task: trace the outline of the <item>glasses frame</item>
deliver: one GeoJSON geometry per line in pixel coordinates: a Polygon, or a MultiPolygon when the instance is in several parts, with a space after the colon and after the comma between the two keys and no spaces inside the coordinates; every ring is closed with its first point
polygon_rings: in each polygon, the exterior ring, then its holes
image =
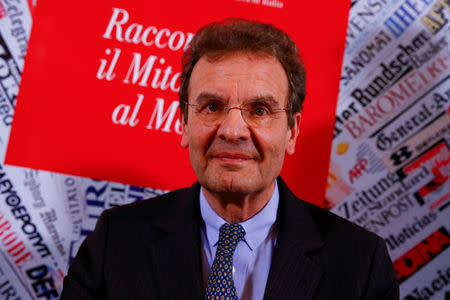
{"type": "MultiPolygon", "coordinates": [[[[223,107],[226,112],[227,113],[224,115],[228,115],[229,111],[233,109],[239,109],[241,114],[241,116],[245,122],[249,125],[250,125],[244,116],[242,112],[244,110],[249,110],[242,106],[248,105],[246,104],[245,104],[241,106],[225,106],[223,107]]],[[[288,112],[291,110],[287,107],[283,107],[285,108],[275,108],[271,109],[271,112],[277,112],[284,111],[288,112]]],[[[184,101],[182,102],[189,107],[197,107],[201,105],[199,104],[194,104],[184,101]]],[[[217,122],[217,124],[218,124],[224,121],[222,120],[221,122],[217,122]]]]}

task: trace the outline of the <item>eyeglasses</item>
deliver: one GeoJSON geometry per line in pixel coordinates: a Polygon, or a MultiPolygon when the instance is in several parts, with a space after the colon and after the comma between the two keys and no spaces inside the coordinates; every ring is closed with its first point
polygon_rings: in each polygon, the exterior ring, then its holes
{"type": "Polygon", "coordinates": [[[225,106],[224,102],[216,101],[212,102],[206,101],[205,103],[193,104],[186,102],[184,104],[195,109],[195,115],[206,125],[210,126],[217,125],[223,122],[231,109],[239,109],[243,119],[249,126],[256,127],[271,127],[275,120],[279,118],[279,112],[288,112],[290,108],[275,108],[266,103],[254,102],[247,103],[241,106],[225,106]]]}

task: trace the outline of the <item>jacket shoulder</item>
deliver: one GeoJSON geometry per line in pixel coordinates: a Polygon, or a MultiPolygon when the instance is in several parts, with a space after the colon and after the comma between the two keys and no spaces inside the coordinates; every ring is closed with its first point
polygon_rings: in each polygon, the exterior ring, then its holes
{"type": "Polygon", "coordinates": [[[354,294],[365,299],[398,299],[398,285],[395,272],[383,238],[329,211],[309,203],[303,202],[309,212],[324,243],[320,256],[322,260],[327,279],[330,283],[330,290],[342,291],[346,287],[354,294]]]}
{"type": "Polygon", "coordinates": [[[148,217],[148,213],[156,215],[159,212],[163,211],[169,206],[178,200],[180,195],[186,189],[179,189],[181,190],[176,190],[150,198],[127,204],[119,206],[106,210],[105,210],[111,217],[118,218],[124,218],[130,216],[135,217],[144,214],[148,217]]]}
{"type": "Polygon", "coordinates": [[[163,228],[173,225],[182,214],[188,210],[192,210],[193,200],[196,194],[196,190],[195,185],[187,188],[178,189],[156,197],[112,208],[104,211],[103,214],[111,225],[115,225],[124,226],[128,228],[139,226],[142,224],[156,224],[163,228]]]}
{"type": "Polygon", "coordinates": [[[325,209],[304,201],[302,201],[310,213],[310,214],[323,238],[326,240],[332,241],[336,240],[341,242],[349,242],[368,243],[367,246],[375,245],[382,240],[379,236],[325,209]]]}

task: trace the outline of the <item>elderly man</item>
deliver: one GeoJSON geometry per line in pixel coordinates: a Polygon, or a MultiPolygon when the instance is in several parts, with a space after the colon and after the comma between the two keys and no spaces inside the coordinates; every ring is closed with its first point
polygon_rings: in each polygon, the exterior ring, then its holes
{"type": "Polygon", "coordinates": [[[65,279],[62,299],[316,299],[398,299],[398,286],[394,270],[382,239],[324,210],[297,199],[279,176],[285,155],[293,154],[299,131],[300,113],[305,95],[305,72],[295,44],[287,34],[271,25],[241,20],[228,20],[204,27],[197,33],[184,57],[180,91],[182,130],[181,146],[189,149],[190,161],[198,180],[194,185],[153,199],[105,211],[100,218],[94,231],[83,244],[65,279]]]}

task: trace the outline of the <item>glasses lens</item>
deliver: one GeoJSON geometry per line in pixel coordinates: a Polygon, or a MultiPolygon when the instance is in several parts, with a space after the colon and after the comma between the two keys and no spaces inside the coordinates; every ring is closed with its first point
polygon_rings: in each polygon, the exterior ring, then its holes
{"type": "Polygon", "coordinates": [[[241,107],[226,107],[223,103],[215,102],[211,102],[207,103],[202,103],[191,107],[195,109],[195,114],[201,121],[207,125],[216,125],[224,121],[229,111],[233,109],[240,109],[243,120],[250,126],[255,127],[270,127],[275,119],[280,117],[278,113],[284,111],[271,108],[271,107],[264,104],[256,103],[250,103],[246,104],[241,107]]]}
{"type": "Polygon", "coordinates": [[[263,104],[255,103],[250,103],[245,105],[241,111],[244,119],[250,126],[259,127],[270,127],[274,117],[273,110],[268,106],[263,104]]]}
{"type": "Polygon", "coordinates": [[[225,108],[223,104],[219,102],[207,102],[203,103],[199,103],[196,107],[195,111],[198,118],[207,125],[215,125],[223,121],[225,113],[225,108]]]}

